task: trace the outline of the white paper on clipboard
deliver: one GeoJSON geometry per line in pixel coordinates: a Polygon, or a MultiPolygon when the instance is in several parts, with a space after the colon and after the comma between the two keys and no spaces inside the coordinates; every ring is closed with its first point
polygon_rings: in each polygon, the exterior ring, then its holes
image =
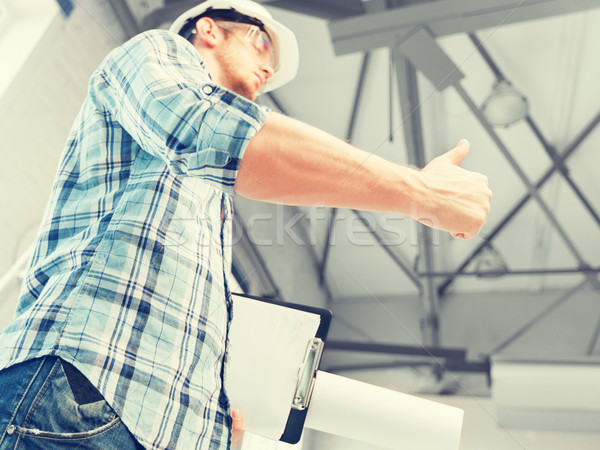
{"type": "Polygon", "coordinates": [[[230,400],[231,407],[242,411],[245,430],[277,441],[284,432],[298,380],[298,370],[303,361],[309,340],[315,337],[321,321],[320,315],[275,304],[233,295],[233,317],[229,333],[229,361],[226,369],[225,388],[230,400]]]}

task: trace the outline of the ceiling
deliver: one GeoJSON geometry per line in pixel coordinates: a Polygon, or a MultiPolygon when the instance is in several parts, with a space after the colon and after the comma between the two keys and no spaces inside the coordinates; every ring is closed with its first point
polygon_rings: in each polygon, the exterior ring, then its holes
{"type": "MultiPolygon", "coordinates": [[[[303,208],[262,205],[236,198],[240,240],[234,248],[239,280],[250,293],[332,308],[335,317],[324,367],[358,378],[377,372],[395,387],[428,393],[490,395],[487,379],[491,358],[502,355],[551,360],[600,356],[599,330],[600,308],[597,274],[600,266],[600,182],[595,173],[600,163],[599,99],[600,53],[600,5],[596,1],[520,0],[354,1],[344,0],[308,1],[274,0],[266,3],[275,18],[289,26],[298,36],[301,58],[298,78],[259,102],[327,131],[367,151],[395,162],[419,166],[450,148],[463,136],[471,142],[471,151],[462,166],[487,174],[494,194],[489,219],[479,236],[466,242],[420,226],[401,216],[315,207],[303,208]],[[530,112],[524,119],[507,128],[489,126],[479,109],[498,78],[508,81],[526,97],[530,112]],[[408,366],[418,377],[399,375],[408,366]]],[[[68,43],[50,36],[30,58],[40,62],[44,54],[61,63],[42,74],[26,64],[21,78],[0,102],[0,116],[8,118],[1,127],[7,164],[2,170],[1,269],[7,273],[34,236],[67,130],[79,106],[88,76],[109,49],[145,28],[163,26],[195,2],[150,0],[83,1],[78,3],[66,24],[57,24],[51,33],[69,33],[68,43]],[[29,135],[27,147],[21,137],[29,135]]]]}

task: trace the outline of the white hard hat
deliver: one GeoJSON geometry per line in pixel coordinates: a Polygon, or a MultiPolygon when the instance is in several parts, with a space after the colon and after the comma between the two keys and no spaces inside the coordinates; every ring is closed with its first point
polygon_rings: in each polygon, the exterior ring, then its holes
{"type": "Polygon", "coordinates": [[[296,75],[298,69],[299,57],[298,46],[294,33],[286,27],[273,19],[271,15],[261,4],[248,0],[208,0],[182,13],[170,26],[169,31],[180,34],[190,20],[201,15],[209,10],[233,10],[250,17],[258,19],[262,23],[272,42],[275,61],[274,74],[267,79],[260,92],[265,93],[283,85],[292,80],[296,75]]]}

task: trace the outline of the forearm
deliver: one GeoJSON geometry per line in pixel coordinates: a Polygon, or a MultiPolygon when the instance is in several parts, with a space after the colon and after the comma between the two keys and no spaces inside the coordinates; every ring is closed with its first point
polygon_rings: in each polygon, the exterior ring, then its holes
{"type": "Polygon", "coordinates": [[[235,185],[235,192],[250,199],[297,205],[317,205],[402,213],[426,225],[448,231],[457,237],[470,238],[477,234],[485,222],[489,209],[491,194],[486,176],[463,169],[458,165],[469,152],[469,143],[463,140],[454,148],[432,160],[425,168],[418,170],[398,165],[358,149],[320,130],[278,114],[270,113],[264,126],[251,140],[242,159],[235,185]]]}
{"type": "Polygon", "coordinates": [[[418,171],[389,162],[377,156],[358,149],[318,129],[278,114],[271,113],[263,127],[251,141],[243,157],[235,188],[236,193],[251,199],[298,205],[318,205],[405,213],[410,213],[411,203],[417,201],[422,190],[419,183],[418,171]]]}

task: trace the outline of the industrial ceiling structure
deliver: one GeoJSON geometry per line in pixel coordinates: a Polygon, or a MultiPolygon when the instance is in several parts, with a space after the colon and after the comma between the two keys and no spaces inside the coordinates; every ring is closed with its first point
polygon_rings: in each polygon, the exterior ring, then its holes
{"type": "MultiPolygon", "coordinates": [[[[335,315],[322,367],[341,374],[425,394],[493,396],[494,374],[501,380],[506,369],[565,367],[565,409],[576,410],[576,418],[560,410],[558,420],[534,405],[529,413],[507,400],[499,407],[500,425],[539,429],[561,429],[600,433],[600,398],[596,407],[577,405],[570,390],[577,383],[578,371],[598,367],[600,360],[600,180],[595,174],[600,163],[600,52],[600,2],[593,0],[274,0],[261,2],[297,34],[301,57],[298,79],[258,101],[268,107],[317,126],[369,152],[399,163],[421,167],[465,136],[472,147],[462,166],[488,175],[494,195],[490,216],[479,237],[464,242],[396,215],[325,208],[267,205],[236,198],[236,234],[234,273],[241,289],[251,294],[330,308],[335,315]]],[[[143,30],[164,26],[198,1],[178,0],[90,0],[77,3],[59,2],[84,36],[86,20],[107,36],[101,47],[113,47],[143,30]]],[[[4,269],[15,265],[35,224],[32,218],[18,226],[4,226],[4,269]]],[[[34,168],[50,181],[55,165],[34,168]]],[[[50,161],[57,159],[62,148],[52,148],[50,161]]],[[[580,387],[587,397],[598,386],[580,387]]],[[[43,210],[32,206],[39,221],[43,210]]]]}

